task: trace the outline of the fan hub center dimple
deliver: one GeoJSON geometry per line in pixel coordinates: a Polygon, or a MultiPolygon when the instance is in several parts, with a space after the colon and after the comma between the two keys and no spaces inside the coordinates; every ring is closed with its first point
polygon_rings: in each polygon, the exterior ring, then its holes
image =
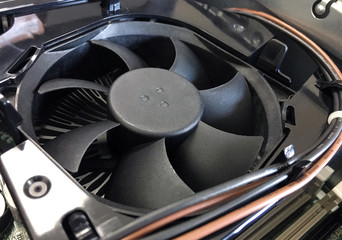
{"type": "Polygon", "coordinates": [[[110,112],[117,121],[130,130],[140,134],[156,137],[168,137],[178,135],[188,131],[197,125],[202,115],[203,109],[200,96],[196,88],[188,81],[182,77],[168,70],[153,68],[142,68],[127,73],[118,78],[111,87],[108,99],[110,112]]]}

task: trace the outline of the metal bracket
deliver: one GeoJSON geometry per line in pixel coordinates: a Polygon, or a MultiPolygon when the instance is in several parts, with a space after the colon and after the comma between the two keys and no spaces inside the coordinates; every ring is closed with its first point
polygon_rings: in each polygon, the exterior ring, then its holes
{"type": "Polygon", "coordinates": [[[0,15],[3,16],[13,15],[15,16],[26,15],[39,12],[42,11],[50,10],[63,7],[86,3],[89,1],[87,0],[62,0],[64,1],[56,0],[38,0],[30,1],[30,5],[26,0],[18,0],[14,1],[4,1],[0,2],[0,15]]]}
{"type": "Polygon", "coordinates": [[[8,199],[15,216],[19,215],[32,239],[69,239],[68,233],[64,227],[63,222],[70,213],[77,211],[81,211],[85,213],[94,229],[100,238],[104,238],[110,232],[121,227],[131,221],[132,219],[118,213],[112,208],[98,201],[87,192],[52,159],[45,155],[41,149],[31,141],[27,140],[21,144],[1,155],[0,164],[0,170],[3,178],[2,183],[6,199],[8,199]]]}

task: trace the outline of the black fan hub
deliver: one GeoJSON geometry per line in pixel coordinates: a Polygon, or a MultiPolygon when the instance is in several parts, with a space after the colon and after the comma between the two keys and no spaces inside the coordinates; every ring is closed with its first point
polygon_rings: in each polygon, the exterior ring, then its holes
{"type": "Polygon", "coordinates": [[[175,136],[187,132],[198,124],[202,115],[203,109],[200,96],[196,88],[187,80],[179,75],[167,70],[155,68],[142,68],[127,73],[118,78],[111,87],[108,99],[109,109],[115,120],[130,130],[139,134],[154,137],[166,137],[175,136]]]}

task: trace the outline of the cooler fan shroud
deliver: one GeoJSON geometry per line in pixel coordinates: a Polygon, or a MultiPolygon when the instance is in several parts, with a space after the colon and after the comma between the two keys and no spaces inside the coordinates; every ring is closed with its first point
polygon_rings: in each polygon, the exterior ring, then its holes
{"type": "MultiPolygon", "coordinates": [[[[153,23],[150,34],[138,31],[123,35],[116,35],[106,30],[98,36],[73,42],[43,53],[21,82],[17,99],[18,110],[31,121],[24,121],[23,129],[39,142],[48,153],[69,172],[89,191],[117,203],[144,209],[156,209],[189,196],[196,192],[216,185],[247,173],[258,160],[275,146],[282,137],[282,127],[279,104],[272,89],[256,70],[189,30],[165,24],[153,23]]],[[[132,25],[129,29],[146,29],[149,23],[142,22],[112,24],[116,30],[132,25]]]]}

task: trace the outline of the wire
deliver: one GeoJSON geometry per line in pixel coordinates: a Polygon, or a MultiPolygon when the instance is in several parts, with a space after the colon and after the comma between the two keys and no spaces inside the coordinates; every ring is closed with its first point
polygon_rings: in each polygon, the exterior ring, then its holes
{"type": "Polygon", "coordinates": [[[267,213],[276,207],[278,202],[274,202],[274,203],[267,205],[267,206],[251,216],[247,219],[242,222],[237,228],[231,230],[230,232],[226,233],[227,234],[222,240],[236,239],[240,234],[244,232],[245,229],[250,227],[251,226],[259,220],[267,213]]]}
{"type": "MultiPolygon", "coordinates": [[[[318,158],[321,154],[325,152],[330,145],[335,141],[342,129],[340,121],[333,124],[329,125],[327,129],[323,133],[318,140],[302,153],[297,155],[292,158],[288,160],[288,165],[292,165],[300,160],[304,160],[313,161],[318,158]]],[[[333,111],[339,111],[341,104],[341,92],[338,92],[332,89],[333,107],[333,111]]],[[[330,82],[333,81],[330,76],[324,68],[321,63],[316,61],[323,73],[326,81],[330,82]]],[[[247,225],[242,224],[240,229],[238,229],[240,234],[242,232],[249,227],[249,224],[247,225]]],[[[275,27],[280,28],[277,24],[275,27]]],[[[293,34],[289,33],[293,38],[293,34]]],[[[265,21],[259,18],[257,19],[265,21]]],[[[305,45],[303,41],[301,42],[305,45]]],[[[251,14],[245,14],[250,15],[251,14]]]]}
{"type": "Polygon", "coordinates": [[[163,231],[157,233],[146,238],[146,239],[151,240],[168,239],[178,235],[193,228],[219,216],[253,199],[269,190],[274,187],[285,181],[288,177],[290,169],[278,174],[265,182],[259,185],[258,187],[247,193],[242,194],[238,197],[227,203],[226,203],[211,211],[202,215],[195,217],[185,222],[169,228],[163,231]]]}
{"type": "Polygon", "coordinates": [[[248,174],[237,178],[203,191],[197,193],[190,197],[167,206],[145,215],[128,224],[114,232],[109,237],[109,239],[120,239],[126,237],[128,238],[131,233],[135,233],[132,239],[143,236],[171,222],[195,212],[212,206],[218,203],[223,199],[227,200],[228,196],[235,196],[244,192],[259,184],[266,179],[266,178],[275,174],[288,166],[285,164],[277,164],[267,168],[257,171],[248,174]],[[162,219],[162,221],[158,220],[162,219]]]}
{"type": "MultiPolygon", "coordinates": [[[[318,59],[314,61],[316,61],[325,76],[325,80],[330,82],[334,80],[338,80],[341,79],[341,74],[338,68],[324,51],[317,46],[312,40],[308,39],[305,35],[301,34],[305,38],[300,38],[298,34],[296,34],[297,30],[292,27],[288,25],[288,26],[291,31],[287,29],[279,24],[270,20],[273,19],[278,19],[266,13],[270,18],[270,19],[257,15],[253,14],[253,12],[257,12],[259,11],[245,12],[241,11],[237,11],[237,9],[232,8],[228,10],[234,11],[240,14],[255,18],[272,26],[286,33],[305,47],[311,50],[311,53],[318,59]],[[313,45],[308,45],[307,39],[313,45]],[[333,73],[332,69],[338,71],[333,73]],[[335,66],[331,67],[331,62],[335,66]],[[329,76],[328,70],[331,74],[329,76]],[[318,48],[321,51],[317,51],[318,48]],[[323,55],[320,53],[324,53],[323,55]]],[[[313,144],[307,149],[301,153],[296,155],[288,160],[287,164],[292,165],[304,158],[308,161],[312,162],[325,152],[333,143],[337,138],[341,129],[341,123],[337,122],[333,122],[324,132],[317,141],[313,144]]],[[[333,111],[338,111],[342,105],[341,103],[342,95],[340,91],[338,92],[334,90],[332,91],[333,105],[333,111]]]]}
{"type": "Polygon", "coordinates": [[[237,196],[241,195],[242,193],[254,188],[255,187],[261,182],[258,181],[254,183],[252,183],[249,185],[238,188],[228,192],[222,195],[189,207],[182,211],[177,212],[166,217],[162,219],[157,222],[139,230],[138,231],[123,238],[123,239],[127,240],[131,240],[140,238],[145,235],[165,225],[178,219],[186,216],[190,214],[204,209],[210,207],[237,196]]]}
{"type": "Polygon", "coordinates": [[[273,202],[277,201],[285,197],[303,187],[313,179],[331,159],[333,155],[337,152],[339,148],[342,144],[342,135],[341,133],[338,139],[324,156],[298,180],[291,183],[275,191],[268,195],[263,197],[236,210],[220,218],[190,232],[179,237],[178,240],[187,239],[199,239],[209,235],[257,211],[265,207],[273,202]]]}
{"type": "Polygon", "coordinates": [[[323,168],[330,160],[337,151],[342,144],[342,134],[340,134],[339,138],[322,158],[311,168],[299,179],[265,196],[258,199],[251,203],[247,204],[239,209],[229,213],[224,216],[181,236],[176,240],[195,239],[200,239],[209,235],[257,211],[265,207],[273,202],[278,201],[303,187],[313,179],[323,168]]]}
{"type": "MultiPolygon", "coordinates": [[[[211,206],[221,201],[216,198],[223,198],[222,193],[232,191],[233,195],[238,193],[239,187],[244,186],[239,190],[243,190],[248,182],[250,182],[250,177],[255,177],[260,180],[264,176],[269,176],[284,168],[287,164],[271,166],[272,173],[265,171],[265,169],[257,171],[246,176],[241,177],[214,188],[208,189],[189,198],[155,211],[140,218],[111,234],[111,239],[123,238],[130,239],[141,237],[173,221],[197,211],[211,206]],[[233,187],[229,187],[229,183],[234,183],[233,187]],[[243,183],[236,182],[243,180],[243,183]]],[[[180,239],[184,239],[188,237],[192,239],[201,238],[206,236],[261,209],[272,202],[277,201],[302,187],[310,181],[330,160],[342,144],[342,138],[341,131],[342,121],[339,119],[333,121],[332,125],[327,129],[334,131],[332,135],[336,135],[337,139],[335,142],[335,137],[331,137],[331,132],[324,132],[325,142],[322,147],[318,146],[318,148],[309,155],[304,156],[313,161],[331,145],[325,154],[320,158],[316,164],[305,173],[302,177],[279,189],[220,218],[193,231],[181,236],[180,239]]],[[[333,78],[337,78],[341,79],[341,73],[329,57],[315,44],[309,39],[287,24],[267,14],[260,12],[246,10],[245,14],[256,14],[274,22],[289,30],[296,35],[298,40],[310,45],[314,52],[318,52],[318,57],[321,61],[323,66],[329,71],[333,78]]],[[[337,105],[341,106],[340,99],[337,105]]],[[[301,160],[299,158],[291,163],[301,160]]],[[[336,101],[336,96],[333,100],[336,101]]],[[[340,93],[339,98],[341,99],[340,93]]]]}
{"type": "MultiPolygon", "coordinates": [[[[199,239],[207,236],[261,209],[272,203],[281,199],[303,187],[313,179],[333,157],[342,145],[342,134],[340,131],[338,138],[326,152],[313,166],[298,179],[279,189],[246,205],[219,218],[205,225],[183,235],[177,238],[178,240],[187,239],[199,239]]],[[[334,71],[339,79],[342,79],[342,74],[334,63],[326,53],[317,45],[303,34],[291,26],[280,20],[266,13],[247,9],[237,9],[233,9],[238,12],[244,12],[259,16],[272,21],[295,34],[308,44],[324,58],[324,60],[328,62],[330,66],[334,71]]],[[[340,118],[335,121],[342,123],[342,119],[340,118]]]]}

